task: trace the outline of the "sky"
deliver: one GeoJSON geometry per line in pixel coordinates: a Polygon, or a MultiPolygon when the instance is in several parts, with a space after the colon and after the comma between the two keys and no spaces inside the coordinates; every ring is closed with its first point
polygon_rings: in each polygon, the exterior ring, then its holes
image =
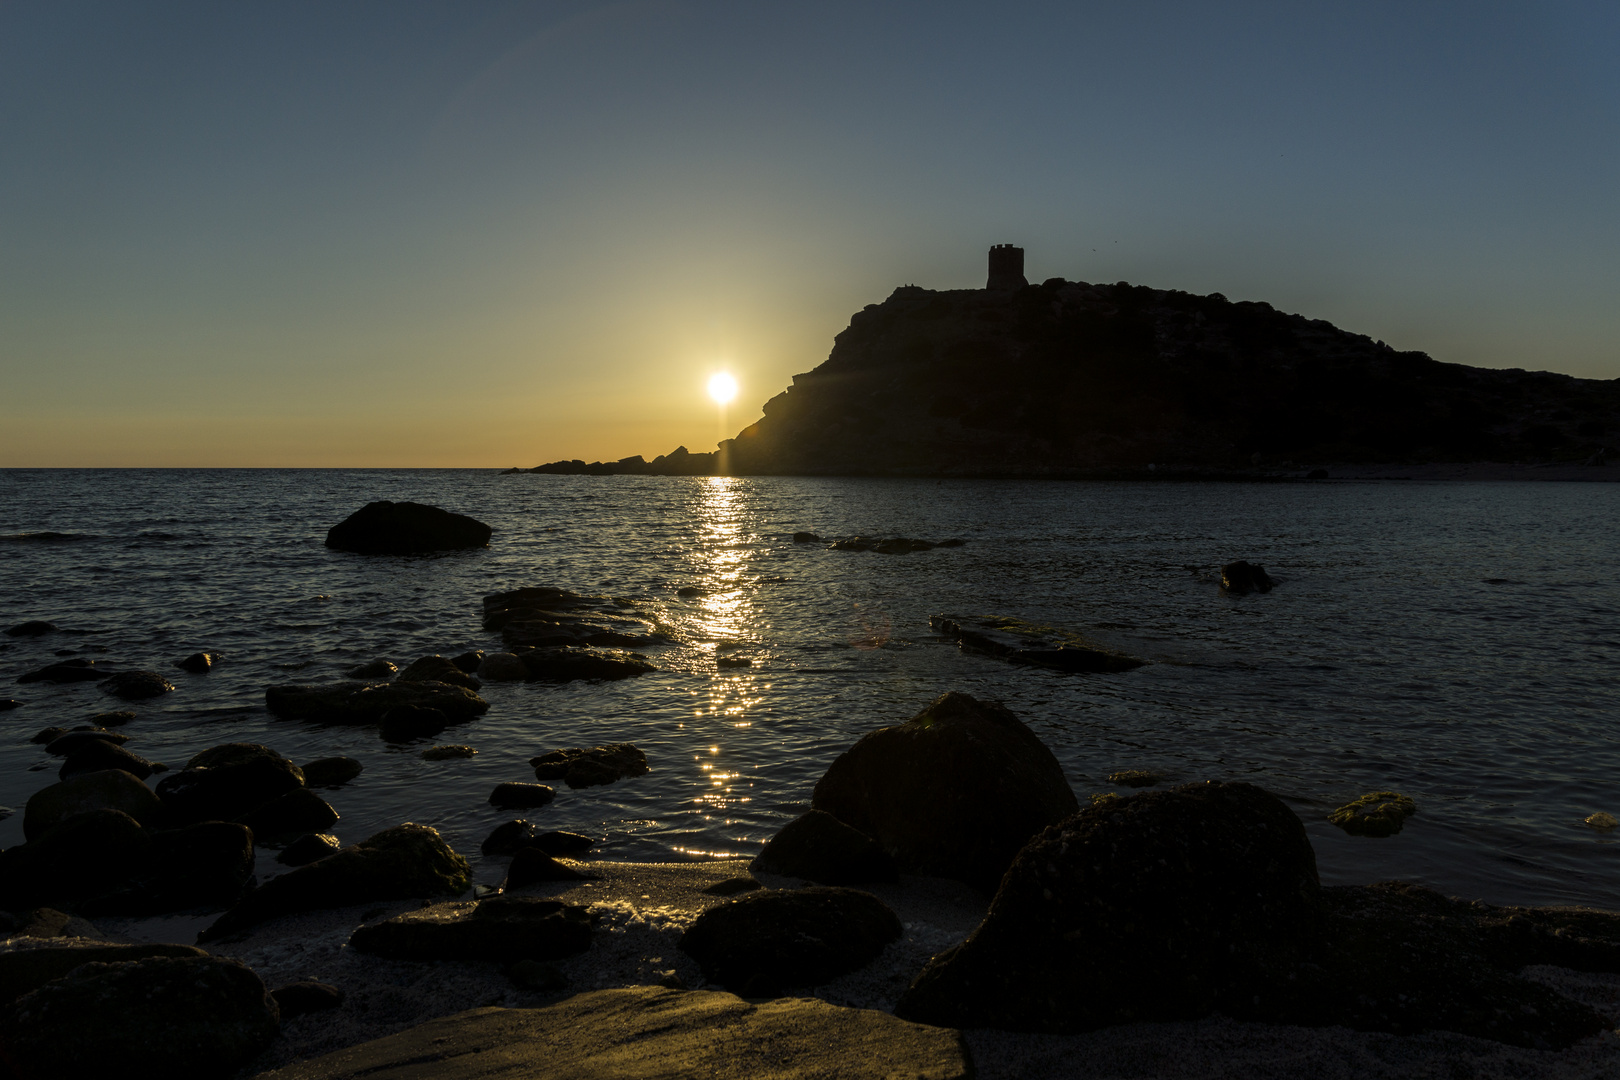
{"type": "Polygon", "coordinates": [[[1620,5],[1609,3],[1188,3],[578,2],[0,2],[0,466],[506,467],[707,449],[758,417],[760,404],[822,361],[852,314],[898,287],[981,288],[990,244],[1023,245],[1028,278],[1133,283],[1263,301],[1447,361],[1620,378],[1620,5]],[[737,377],[739,397],[722,413],[704,389],[721,369],[737,377]]]}

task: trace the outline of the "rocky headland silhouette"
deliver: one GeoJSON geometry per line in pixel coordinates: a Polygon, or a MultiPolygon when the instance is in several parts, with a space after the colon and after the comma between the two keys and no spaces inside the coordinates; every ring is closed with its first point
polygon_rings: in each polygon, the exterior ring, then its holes
{"type": "Polygon", "coordinates": [[[1224,473],[1357,462],[1404,464],[1455,462],[1599,464],[1617,454],[1610,447],[1620,436],[1620,380],[1583,379],[1551,372],[1488,369],[1443,362],[1262,303],[1119,283],[1097,284],[1053,278],[1033,286],[1007,271],[1005,247],[997,247],[988,288],[937,291],[908,285],[854,315],[825,362],[764,404],[762,418],[710,453],[689,453],[684,446],[649,462],[638,456],[611,462],[558,461],[521,471],[585,474],[705,475],[1096,476],[1153,465],[1169,472],[1224,473]]]}

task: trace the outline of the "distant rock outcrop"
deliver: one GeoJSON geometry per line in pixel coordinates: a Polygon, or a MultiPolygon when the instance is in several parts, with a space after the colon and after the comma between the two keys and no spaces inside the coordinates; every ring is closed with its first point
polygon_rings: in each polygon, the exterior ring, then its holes
{"type": "Polygon", "coordinates": [[[362,554],[404,555],[487,546],[492,534],[491,527],[470,517],[415,502],[376,501],[368,504],[329,530],[325,542],[326,547],[362,554]]]}

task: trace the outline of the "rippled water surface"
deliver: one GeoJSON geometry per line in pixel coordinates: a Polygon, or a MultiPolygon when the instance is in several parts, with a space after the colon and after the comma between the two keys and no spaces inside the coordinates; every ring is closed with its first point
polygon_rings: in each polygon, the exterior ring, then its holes
{"type": "MultiPolygon", "coordinates": [[[[510,476],[468,471],[0,471],[0,626],[40,617],[77,632],[0,641],[0,672],[13,679],[65,650],[166,673],[179,691],[137,706],[129,749],[177,767],[198,750],[227,741],[263,741],[296,760],[346,753],[365,763],[361,778],[331,794],[345,842],[406,819],[433,824],[468,855],[505,815],[485,803],[496,782],[532,779],[526,758],[552,748],[630,740],[647,751],[654,773],[607,787],[568,791],[532,817],[597,836],[610,858],[663,860],[752,853],[780,822],[802,811],[828,762],[867,730],[903,720],[950,688],[1005,701],[1055,751],[1082,800],[1119,768],[1154,768],[1182,781],[1243,778],[1280,794],[1304,819],[1328,883],[1402,877],[1493,902],[1620,904],[1620,845],[1582,824],[1594,810],[1620,814],[1616,484],[1220,484],[510,476]],[[527,584],[631,599],[680,643],[650,654],[660,671],[620,683],[486,684],[489,714],[440,737],[477,747],[473,760],[422,762],[422,747],[383,744],[374,728],[321,727],[274,719],[262,707],[266,684],[336,679],[356,662],[500,647],[480,625],[483,594],[527,584]],[[1018,668],[961,652],[927,625],[932,613],[1008,614],[1074,628],[1154,663],[1123,675],[1085,676],[1018,668]],[[417,499],[480,518],[496,529],[490,549],[421,558],[364,557],[326,550],[324,531],[368,500],[417,499]],[[1394,839],[1349,839],[1324,821],[1331,808],[1375,788],[1411,794],[1420,811],[1394,839]],[[963,547],[890,557],[792,544],[793,531],[966,539],[963,547]],[[1239,557],[1262,562],[1282,583],[1271,594],[1229,598],[1218,591],[1218,564],[1239,557]],[[197,649],[225,654],[215,672],[191,676],[170,665],[197,649]],[[756,666],[716,670],[717,649],[739,644],[756,666]]],[[[27,684],[0,691],[27,704],[0,716],[0,803],[16,808],[55,776],[56,761],[26,740],[46,725],[72,726],[119,704],[92,685],[27,684]]],[[[21,841],[21,813],[0,822],[0,847],[21,841]]]]}

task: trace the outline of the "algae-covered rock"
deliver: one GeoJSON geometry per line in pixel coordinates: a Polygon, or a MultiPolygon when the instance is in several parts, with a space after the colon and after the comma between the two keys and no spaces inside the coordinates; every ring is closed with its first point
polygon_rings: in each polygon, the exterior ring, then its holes
{"type": "Polygon", "coordinates": [[[383,831],[359,843],[273,879],[250,893],[199,935],[199,941],[213,940],[282,915],[382,900],[459,895],[471,886],[470,864],[446,844],[435,829],[408,822],[383,831]]]}
{"type": "Polygon", "coordinates": [[[1155,786],[1164,783],[1166,778],[1160,773],[1144,770],[1130,769],[1117,771],[1108,775],[1107,779],[1109,783],[1118,784],[1122,786],[1134,788],[1155,786]]]}
{"type": "Polygon", "coordinates": [[[1386,837],[1400,832],[1406,818],[1417,812],[1415,802],[1407,796],[1387,791],[1367,793],[1330,813],[1328,820],[1351,835],[1374,837],[1386,837]]]}
{"type": "Polygon", "coordinates": [[[1612,815],[1605,812],[1597,812],[1584,819],[1584,824],[1597,831],[1604,832],[1613,831],[1620,822],[1612,815]]]}

